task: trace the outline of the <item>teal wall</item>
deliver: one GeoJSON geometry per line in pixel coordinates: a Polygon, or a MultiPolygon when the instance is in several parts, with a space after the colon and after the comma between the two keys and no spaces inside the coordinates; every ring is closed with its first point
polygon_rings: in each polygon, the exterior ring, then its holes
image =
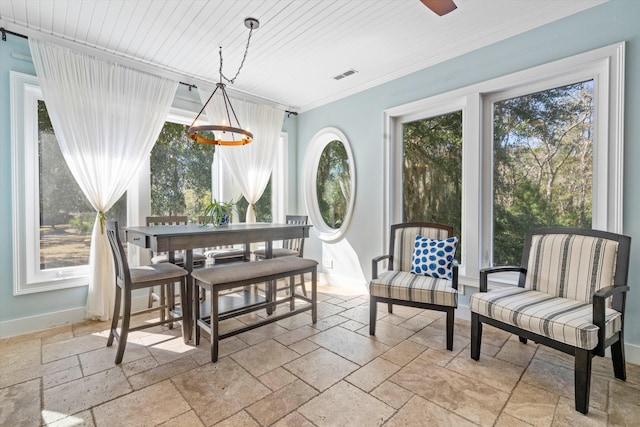
{"type": "MultiPolygon", "coordinates": [[[[305,151],[313,135],[323,127],[334,126],[343,131],[351,143],[356,163],[357,193],[354,215],[345,239],[358,255],[361,273],[370,279],[372,258],[387,251],[382,247],[383,159],[383,110],[396,106],[601,47],[626,40],[624,203],[624,233],[632,237],[632,264],[630,269],[631,287],[627,303],[626,342],[640,347],[640,279],[640,218],[640,192],[635,185],[640,179],[640,111],[640,0],[613,0],[583,12],[500,42],[365,91],[303,113],[298,118],[298,166],[302,165],[305,151]]],[[[328,247],[313,236],[305,245],[305,256],[321,259],[328,247]]],[[[468,296],[462,298],[461,305],[467,304],[468,296]]],[[[300,197],[301,210],[303,201],[300,197]]]]}

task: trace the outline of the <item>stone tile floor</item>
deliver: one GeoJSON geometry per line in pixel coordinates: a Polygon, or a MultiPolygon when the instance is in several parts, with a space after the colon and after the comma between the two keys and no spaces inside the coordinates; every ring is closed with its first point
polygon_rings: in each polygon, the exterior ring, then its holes
{"type": "MultiPolygon", "coordinates": [[[[442,426],[597,426],[640,425],[640,366],[627,364],[628,381],[615,380],[610,359],[594,358],[590,411],[587,417],[574,410],[572,357],[531,343],[523,346],[517,338],[485,325],[481,360],[477,363],[469,358],[470,328],[469,321],[456,320],[454,351],[444,349],[444,317],[439,313],[395,306],[392,316],[380,305],[376,338],[368,335],[368,296],[345,293],[338,288],[322,287],[319,296],[319,322],[313,326],[307,312],[221,341],[219,362],[211,363],[207,339],[198,347],[183,344],[179,328],[160,327],[131,334],[122,365],[114,366],[115,346],[106,348],[107,323],[90,321],[0,340],[0,426],[121,426],[378,426],[442,426]]],[[[232,327],[261,313],[227,321],[223,327],[232,327]]]]}

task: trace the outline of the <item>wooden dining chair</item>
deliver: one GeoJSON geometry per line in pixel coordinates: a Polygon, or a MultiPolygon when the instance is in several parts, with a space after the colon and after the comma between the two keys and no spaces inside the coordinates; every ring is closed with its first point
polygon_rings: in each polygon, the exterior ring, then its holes
{"type": "Polygon", "coordinates": [[[154,308],[132,312],[132,291],[139,289],[151,288],[155,286],[163,287],[172,284],[179,283],[181,288],[180,293],[183,307],[187,305],[186,296],[186,282],[187,270],[170,263],[153,264],[134,268],[129,267],[127,259],[119,234],[118,221],[106,221],[106,228],[107,235],[114,258],[116,282],[116,290],[113,316],[107,346],[111,346],[115,338],[119,342],[115,360],[115,364],[121,364],[129,333],[135,331],[149,328],[165,324],[171,324],[175,321],[183,320],[182,316],[174,317],[170,312],[168,318],[164,317],[167,307],[162,305],[154,308]],[[161,316],[160,321],[152,322],[147,322],[135,327],[130,326],[132,316],[151,312],[159,309],[161,316]],[[120,317],[122,321],[119,333],[117,329],[120,317]],[[121,305],[124,298],[124,305],[121,317],[121,305]]]}

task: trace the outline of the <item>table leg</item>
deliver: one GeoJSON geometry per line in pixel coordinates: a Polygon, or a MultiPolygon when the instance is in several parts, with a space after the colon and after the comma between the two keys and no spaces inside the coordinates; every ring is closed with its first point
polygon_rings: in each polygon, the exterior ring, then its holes
{"type": "Polygon", "coordinates": [[[183,329],[182,327],[184,342],[187,343],[191,340],[194,326],[194,320],[192,315],[192,304],[197,303],[193,295],[193,278],[191,274],[193,270],[193,250],[189,248],[186,252],[184,267],[189,271],[186,280],[186,301],[189,302],[182,307],[183,323],[183,329]]]}

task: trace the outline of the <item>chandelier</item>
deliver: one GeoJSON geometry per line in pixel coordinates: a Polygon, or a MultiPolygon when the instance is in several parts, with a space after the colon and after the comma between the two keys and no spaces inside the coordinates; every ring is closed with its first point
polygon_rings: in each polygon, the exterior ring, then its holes
{"type": "Polygon", "coordinates": [[[252,142],[253,134],[247,129],[242,128],[237,117],[225,88],[226,86],[223,81],[233,84],[238,76],[244,64],[247,54],[253,30],[259,28],[259,20],[249,17],[244,20],[244,24],[249,30],[248,38],[243,58],[239,67],[235,75],[232,79],[228,79],[222,72],[223,67],[222,46],[219,50],[220,62],[219,74],[220,78],[214,90],[200,111],[187,131],[189,138],[195,141],[207,144],[232,146],[248,144],[252,142]],[[196,122],[206,107],[213,97],[218,91],[222,99],[226,116],[226,120],[223,119],[222,123],[217,125],[209,125],[195,126],[196,122]],[[213,132],[213,137],[208,137],[208,132],[213,132]],[[207,136],[200,134],[200,132],[207,132],[207,136]]]}

